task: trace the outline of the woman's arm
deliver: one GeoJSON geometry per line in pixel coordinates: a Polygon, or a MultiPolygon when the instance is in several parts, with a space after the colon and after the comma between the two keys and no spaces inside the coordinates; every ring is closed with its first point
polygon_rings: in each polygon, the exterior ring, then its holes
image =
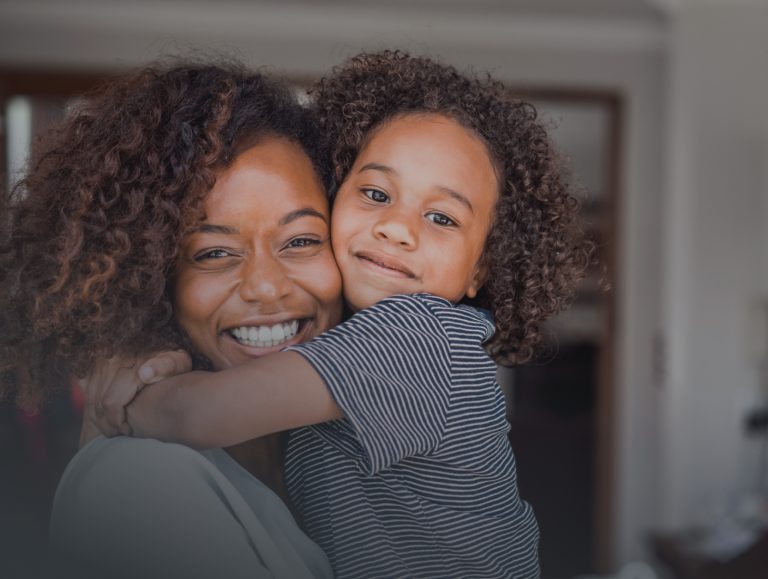
{"type": "Polygon", "coordinates": [[[241,365],[218,372],[194,372],[163,380],[141,391],[127,409],[128,421],[135,436],[178,442],[197,448],[225,447],[271,433],[341,418],[342,413],[319,374],[305,358],[296,352],[283,352],[248,361],[241,365]]]}

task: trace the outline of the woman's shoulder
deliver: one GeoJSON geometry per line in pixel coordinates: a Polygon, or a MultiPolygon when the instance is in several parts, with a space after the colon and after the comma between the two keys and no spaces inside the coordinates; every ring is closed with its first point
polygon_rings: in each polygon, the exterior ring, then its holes
{"type": "Polygon", "coordinates": [[[98,571],[98,577],[182,577],[186,579],[225,576],[229,578],[330,576],[330,570],[322,552],[301,533],[285,507],[283,516],[279,518],[279,499],[253,477],[253,489],[259,484],[265,491],[245,493],[242,486],[234,485],[221,467],[231,471],[234,466],[210,458],[221,458],[222,450],[201,453],[182,445],[154,440],[119,437],[108,439],[99,437],[81,449],[72,460],[62,478],[55,497],[49,533],[52,551],[55,556],[98,571]]]}
{"type": "Polygon", "coordinates": [[[210,468],[210,463],[198,452],[182,445],[162,442],[156,440],[124,437],[106,438],[100,436],[88,443],[74,455],[61,477],[54,500],[52,522],[73,515],[69,511],[96,510],[109,505],[110,510],[122,501],[173,491],[174,481],[190,480],[189,475],[193,472],[202,473],[210,468]]]}
{"type": "Polygon", "coordinates": [[[177,468],[184,464],[202,464],[207,461],[200,453],[184,445],[164,442],[153,439],[134,438],[122,436],[111,438],[99,436],[87,444],[74,455],[62,477],[62,483],[73,477],[79,479],[86,475],[113,476],[137,469],[143,472],[147,469],[164,471],[177,468]]]}

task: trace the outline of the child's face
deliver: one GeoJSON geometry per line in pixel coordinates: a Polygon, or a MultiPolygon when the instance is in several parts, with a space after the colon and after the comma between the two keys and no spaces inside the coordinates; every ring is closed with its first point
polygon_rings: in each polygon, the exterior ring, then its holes
{"type": "Polygon", "coordinates": [[[482,284],[484,273],[479,265],[498,193],[498,181],[486,145],[475,135],[448,117],[437,114],[413,114],[391,120],[377,130],[360,152],[346,179],[338,191],[332,214],[332,244],[343,279],[344,295],[353,311],[366,308],[386,297],[397,294],[427,292],[457,303],[464,296],[474,297],[482,284]]]}

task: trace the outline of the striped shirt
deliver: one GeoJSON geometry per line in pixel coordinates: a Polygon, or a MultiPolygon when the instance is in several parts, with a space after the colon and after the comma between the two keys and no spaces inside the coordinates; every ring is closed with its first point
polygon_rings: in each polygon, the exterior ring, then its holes
{"type": "Polygon", "coordinates": [[[286,466],[287,486],[305,521],[308,533],[325,550],[339,579],[382,578],[388,577],[539,578],[537,550],[538,531],[532,509],[518,496],[514,455],[508,441],[504,399],[495,377],[495,365],[481,345],[494,334],[494,326],[477,311],[427,294],[388,297],[310,342],[291,348],[304,356],[319,372],[346,418],[296,430],[290,436],[286,466]]]}

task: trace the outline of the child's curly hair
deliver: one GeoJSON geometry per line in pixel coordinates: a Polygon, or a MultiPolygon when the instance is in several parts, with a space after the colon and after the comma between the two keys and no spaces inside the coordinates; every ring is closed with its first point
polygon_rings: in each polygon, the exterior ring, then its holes
{"type": "Polygon", "coordinates": [[[0,395],[16,390],[20,403],[35,404],[52,388],[67,385],[69,372],[82,377],[98,358],[136,354],[187,345],[173,319],[171,284],[181,239],[202,215],[202,202],[215,180],[215,172],[267,134],[289,138],[303,147],[327,184],[327,164],[312,117],[286,86],[234,63],[214,64],[177,63],[171,66],[152,67],[111,82],[87,98],[62,125],[41,141],[27,177],[0,203],[0,395]]]}
{"type": "Polygon", "coordinates": [[[539,324],[567,306],[591,259],[593,244],[585,238],[577,219],[580,204],[571,192],[562,161],[553,146],[532,105],[512,98],[504,85],[487,77],[463,76],[456,69],[423,57],[413,57],[398,50],[357,55],[334,70],[311,90],[322,131],[331,153],[337,187],[344,180],[357,155],[375,128],[394,117],[410,113],[425,112],[444,114],[480,136],[487,146],[499,176],[500,194],[483,258],[489,274],[475,302],[491,310],[496,324],[496,333],[488,345],[490,353],[501,363],[512,365],[528,361],[541,339],[539,324]]]}

